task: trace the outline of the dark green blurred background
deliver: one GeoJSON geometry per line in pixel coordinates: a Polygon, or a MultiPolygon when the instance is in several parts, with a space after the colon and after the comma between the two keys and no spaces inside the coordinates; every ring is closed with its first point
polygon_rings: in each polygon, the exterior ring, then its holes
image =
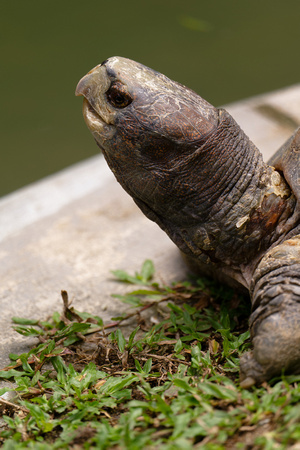
{"type": "Polygon", "coordinates": [[[1,141],[0,196],[96,153],[98,149],[84,124],[81,113],[82,99],[74,97],[76,83],[86,72],[109,56],[120,55],[139,61],[194,89],[202,96],[215,105],[219,105],[293,84],[299,82],[300,64],[299,50],[300,34],[300,0],[126,0],[85,0],[7,0],[1,2],[0,10],[1,30],[1,141]]]}

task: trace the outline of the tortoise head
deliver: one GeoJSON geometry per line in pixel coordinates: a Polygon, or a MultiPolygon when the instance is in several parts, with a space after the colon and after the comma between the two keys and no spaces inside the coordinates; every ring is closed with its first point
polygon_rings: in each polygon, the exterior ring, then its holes
{"type": "Polygon", "coordinates": [[[219,111],[191,90],[155,71],[131,60],[119,57],[112,57],[90,71],[78,84],[75,95],[84,95],[83,110],[84,119],[117,179],[137,203],[142,201],[159,214],[169,209],[168,218],[173,204],[178,208],[188,195],[192,187],[190,170],[197,153],[207,136],[218,126],[219,111]]]}

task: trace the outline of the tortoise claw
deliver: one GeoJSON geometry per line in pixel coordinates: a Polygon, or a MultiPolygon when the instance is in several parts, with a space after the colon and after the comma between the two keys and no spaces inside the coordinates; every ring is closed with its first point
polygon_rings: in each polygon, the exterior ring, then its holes
{"type": "Polygon", "coordinates": [[[246,378],[242,381],[240,382],[240,386],[245,389],[248,389],[254,385],[255,385],[255,379],[252,378],[252,377],[248,377],[246,378]]]}
{"type": "Polygon", "coordinates": [[[247,389],[256,384],[260,384],[268,378],[263,368],[255,359],[254,355],[252,351],[246,353],[241,357],[240,362],[240,386],[247,389]]]}

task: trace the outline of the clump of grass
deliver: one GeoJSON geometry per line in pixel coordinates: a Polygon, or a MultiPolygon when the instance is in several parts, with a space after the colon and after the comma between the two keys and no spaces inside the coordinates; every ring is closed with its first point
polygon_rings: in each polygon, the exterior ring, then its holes
{"type": "Polygon", "coordinates": [[[270,385],[243,390],[238,384],[239,356],[250,347],[247,325],[249,306],[247,300],[239,297],[231,290],[202,279],[195,284],[180,283],[167,287],[153,282],[154,266],[148,259],[134,276],[122,271],[113,272],[118,281],[138,286],[133,291],[117,298],[133,306],[132,313],[115,318],[108,324],[104,324],[100,317],[76,311],[69,305],[67,292],[62,291],[63,313],[55,312],[48,321],[14,318],[15,330],[25,336],[35,336],[39,342],[27,353],[11,356],[12,364],[0,371],[0,379],[13,381],[13,387],[0,389],[0,406],[5,425],[0,437],[4,450],[27,448],[46,450],[67,448],[102,449],[180,449],[285,448],[300,439],[299,408],[300,390],[298,377],[291,377],[275,381],[270,385]],[[9,400],[3,396],[8,390],[15,397],[9,400]],[[130,320],[131,330],[127,326],[123,327],[130,320]]]}

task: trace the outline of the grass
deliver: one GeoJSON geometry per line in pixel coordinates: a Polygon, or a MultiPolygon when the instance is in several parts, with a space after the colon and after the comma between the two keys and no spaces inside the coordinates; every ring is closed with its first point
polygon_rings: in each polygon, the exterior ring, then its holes
{"type": "Polygon", "coordinates": [[[141,272],[131,275],[123,271],[113,272],[117,280],[135,286],[131,293],[117,297],[133,307],[129,314],[116,318],[104,325],[100,317],[76,311],[69,305],[67,292],[62,291],[63,313],[55,312],[48,321],[13,318],[16,331],[25,336],[36,336],[38,343],[28,353],[10,355],[12,364],[0,371],[0,378],[11,385],[0,390],[1,395],[9,391],[13,398],[0,397],[0,408],[3,420],[0,444],[5,450],[26,448],[44,450],[69,448],[74,449],[160,449],[164,450],[187,449],[287,449],[300,440],[300,376],[293,376],[272,380],[270,384],[245,390],[239,387],[239,356],[250,347],[247,319],[249,315],[249,302],[228,288],[220,287],[208,280],[200,279],[195,284],[181,283],[168,287],[153,282],[154,268],[150,260],[144,262],[141,272]]]}

